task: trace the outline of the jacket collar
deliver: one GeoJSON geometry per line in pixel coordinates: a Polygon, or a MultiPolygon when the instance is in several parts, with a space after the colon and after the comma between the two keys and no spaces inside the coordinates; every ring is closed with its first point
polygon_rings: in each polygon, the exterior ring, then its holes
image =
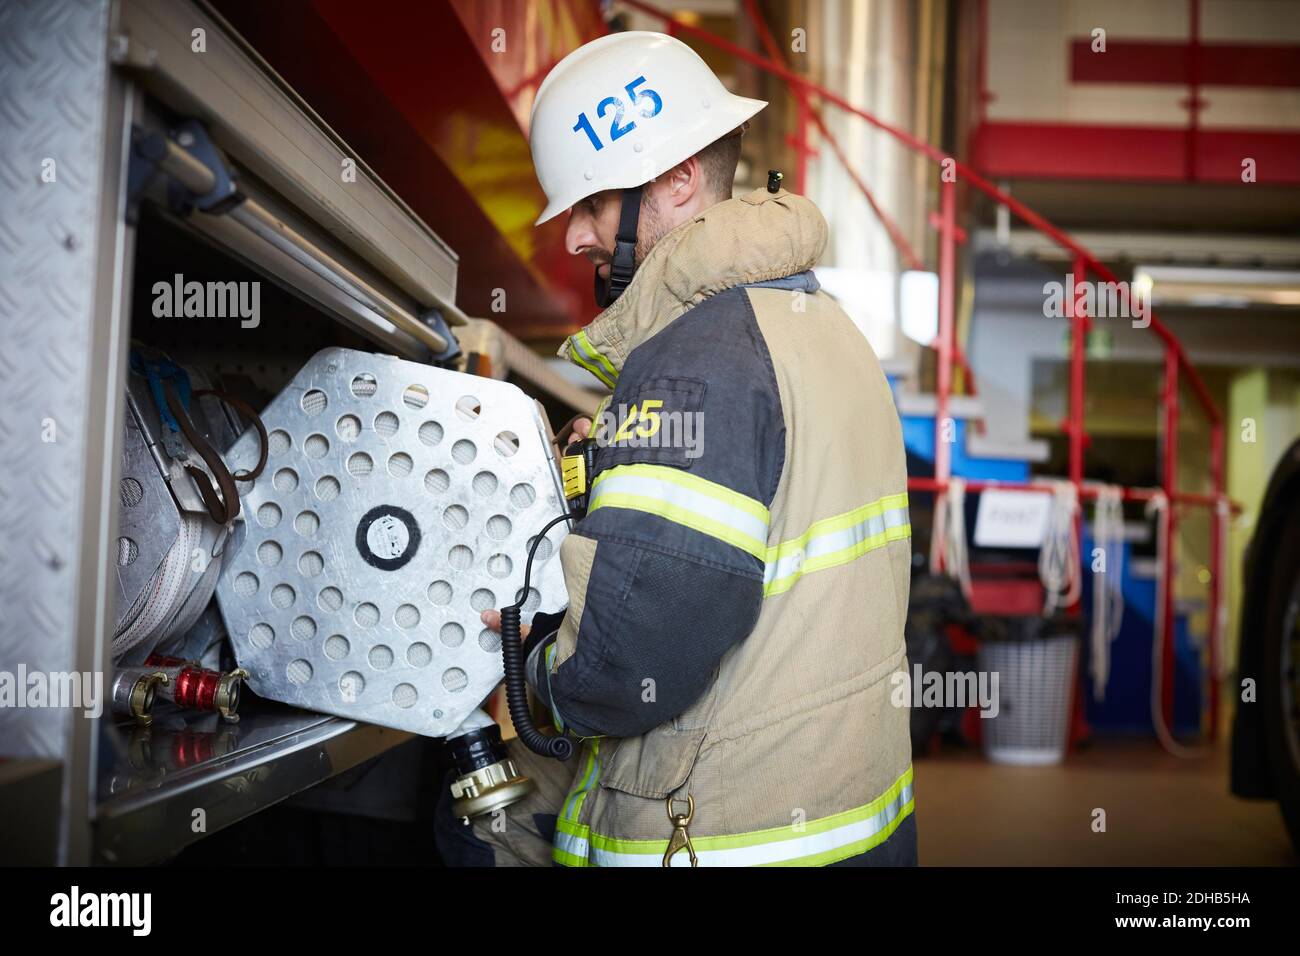
{"type": "MultiPolygon", "coordinates": [[[[779,279],[810,270],[825,250],[829,230],[823,216],[810,200],[783,190],[773,194],[762,189],[716,204],[663,236],[639,266],[632,281],[619,299],[563,343],[558,354],[591,372],[612,389],[630,352],[707,297],[733,287],[779,279]]],[[[814,278],[803,286],[815,292],[814,278]]]]}

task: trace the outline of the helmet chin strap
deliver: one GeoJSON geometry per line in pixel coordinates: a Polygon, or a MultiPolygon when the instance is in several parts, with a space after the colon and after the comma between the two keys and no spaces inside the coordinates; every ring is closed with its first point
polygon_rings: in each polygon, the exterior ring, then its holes
{"type": "Polygon", "coordinates": [[[643,186],[624,188],[622,199],[620,218],[613,255],[610,265],[610,275],[607,281],[602,279],[598,271],[594,274],[595,300],[603,310],[613,304],[632,281],[635,270],[635,249],[643,186]]]}

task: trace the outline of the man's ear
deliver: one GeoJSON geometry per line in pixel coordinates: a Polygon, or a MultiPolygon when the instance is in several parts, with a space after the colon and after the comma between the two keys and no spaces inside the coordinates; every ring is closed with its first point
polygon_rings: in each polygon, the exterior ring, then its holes
{"type": "Polygon", "coordinates": [[[703,187],[703,172],[700,162],[694,155],[670,169],[662,178],[666,181],[667,199],[672,207],[681,207],[690,202],[703,187]]]}

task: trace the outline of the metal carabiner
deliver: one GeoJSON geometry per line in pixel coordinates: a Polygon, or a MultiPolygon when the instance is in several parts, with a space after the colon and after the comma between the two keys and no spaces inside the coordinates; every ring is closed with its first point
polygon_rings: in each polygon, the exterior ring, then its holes
{"type": "Polygon", "coordinates": [[[662,862],[662,867],[671,867],[671,859],[675,853],[684,848],[688,853],[691,867],[698,867],[698,859],[689,835],[688,827],[693,817],[694,811],[693,797],[688,793],[688,811],[684,814],[674,813],[673,798],[670,794],[666,801],[667,811],[669,819],[673,826],[673,832],[668,843],[662,862]]]}

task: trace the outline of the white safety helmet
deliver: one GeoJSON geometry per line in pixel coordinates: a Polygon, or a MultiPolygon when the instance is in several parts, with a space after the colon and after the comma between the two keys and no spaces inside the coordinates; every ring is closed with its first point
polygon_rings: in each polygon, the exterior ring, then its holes
{"type": "Polygon", "coordinates": [[[634,31],[607,35],[581,46],[558,63],[542,82],[532,107],[529,134],[535,170],[549,202],[534,225],[547,222],[589,195],[611,189],[625,189],[619,231],[608,284],[596,279],[596,299],[603,307],[614,301],[630,281],[635,268],[633,258],[640,201],[640,187],[742,125],[768,104],[764,101],[737,96],[726,89],[699,55],[679,40],[661,33],[634,31]]]}
{"type": "Polygon", "coordinates": [[[611,34],[588,43],[566,56],[546,75],[533,104],[530,122],[530,143],[537,176],[549,202],[535,224],[540,225],[598,191],[643,185],[738,127],[768,104],[764,101],[737,96],[726,89],[699,55],[683,42],[661,33],[635,31],[611,34]]]}

